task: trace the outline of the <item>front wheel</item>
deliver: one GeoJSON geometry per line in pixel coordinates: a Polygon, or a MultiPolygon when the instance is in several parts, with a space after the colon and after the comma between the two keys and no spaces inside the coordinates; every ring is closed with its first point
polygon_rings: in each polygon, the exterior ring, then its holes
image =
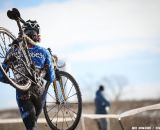
{"type": "MultiPolygon", "coordinates": [[[[16,38],[11,32],[6,29],[2,27],[0,27],[0,73],[4,76],[0,76],[2,77],[0,78],[5,77],[5,81],[4,78],[2,79],[0,79],[2,82],[11,84],[14,87],[21,90],[25,91],[29,89],[31,85],[31,80],[22,73],[18,72],[18,69],[13,69],[16,68],[12,65],[13,67],[11,68],[10,66],[6,67],[3,67],[8,65],[4,65],[4,62],[9,51],[12,50],[13,50],[14,47],[11,45],[12,43],[16,38]],[[23,82],[18,82],[16,75],[17,72],[20,76],[24,78],[23,82]]],[[[11,62],[10,60],[9,62],[11,62]]]]}
{"type": "Polygon", "coordinates": [[[63,71],[59,71],[58,74],[59,78],[53,83],[49,86],[48,85],[47,91],[46,100],[44,108],[44,114],[47,121],[47,122],[52,130],[74,130],[77,126],[79,122],[81,116],[82,108],[82,104],[81,93],[78,85],[74,78],[68,73],[63,71]]]}

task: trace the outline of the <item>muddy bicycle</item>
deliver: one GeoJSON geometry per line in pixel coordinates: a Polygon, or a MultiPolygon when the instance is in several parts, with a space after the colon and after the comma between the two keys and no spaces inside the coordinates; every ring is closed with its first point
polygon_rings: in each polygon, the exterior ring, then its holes
{"type": "MultiPolygon", "coordinates": [[[[27,91],[30,88],[31,84],[42,85],[42,81],[47,83],[47,81],[44,81],[42,74],[38,74],[32,61],[30,53],[28,52],[27,41],[28,41],[33,44],[35,44],[28,36],[24,34],[23,29],[22,31],[21,23],[24,24],[25,22],[21,17],[19,11],[13,7],[12,11],[8,11],[7,14],[9,18],[16,21],[19,29],[19,36],[22,40],[19,42],[13,42],[16,38],[10,31],[2,27],[0,27],[0,69],[5,77],[5,81],[15,88],[23,91],[27,91]],[[15,67],[14,62],[18,60],[21,60],[23,64],[23,68],[19,67],[19,68],[27,70],[27,75],[26,75],[20,71],[15,67]],[[14,53],[17,48],[21,51],[20,55],[22,55],[23,59],[18,57],[18,55],[6,60],[8,53],[14,53]],[[16,78],[17,72],[22,78],[23,76],[23,80],[19,81],[19,79],[17,82],[17,76],[16,78]],[[5,61],[7,63],[7,67],[2,65],[5,61]]],[[[45,92],[47,93],[44,108],[43,107],[45,117],[48,124],[52,130],[74,130],[77,126],[79,122],[81,116],[82,108],[82,104],[81,93],[78,84],[71,74],[65,71],[62,71],[59,69],[65,65],[59,65],[57,60],[52,54],[52,53],[51,49],[48,49],[52,57],[53,63],[53,67],[55,71],[55,78],[54,82],[47,86],[45,92]]]]}

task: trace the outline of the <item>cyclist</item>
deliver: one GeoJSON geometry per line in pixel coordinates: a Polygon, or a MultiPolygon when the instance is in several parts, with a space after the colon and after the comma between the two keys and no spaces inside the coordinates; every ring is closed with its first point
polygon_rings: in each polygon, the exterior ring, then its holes
{"type": "MultiPolygon", "coordinates": [[[[32,61],[34,64],[36,69],[39,73],[43,70],[46,73],[44,78],[48,81],[47,82],[46,84],[42,83],[44,85],[39,86],[39,85],[32,84],[29,90],[27,91],[23,91],[16,89],[16,96],[17,102],[19,109],[20,113],[24,123],[27,130],[38,130],[37,121],[38,118],[41,112],[45,102],[45,95],[46,97],[45,89],[46,85],[48,85],[52,82],[54,81],[54,77],[55,73],[52,65],[52,61],[51,56],[48,50],[41,47],[36,44],[36,45],[31,44],[28,40],[27,44],[28,46],[28,50],[31,56],[32,61]]],[[[25,24],[23,24],[22,28],[25,34],[31,39],[35,42],[40,42],[40,34],[39,36],[40,31],[40,27],[37,22],[37,21],[28,20],[25,24]]],[[[17,63],[17,68],[15,69],[21,69],[20,72],[26,73],[21,66],[22,63],[18,62],[20,63],[17,63]]],[[[4,78],[2,74],[0,74],[0,80],[3,82],[7,82],[3,80],[4,78]]],[[[19,42],[22,40],[19,38],[12,42],[19,42]]],[[[7,66],[6,62],[4,62],[3,67],[7,66]]],[[[12,52],[9,52],[7,57],[10,57],[10,53],[12,52]]],[[[16,52],[15,55],[17,54],[18,55],[20,53],[16,52]]],[[[22,79],[20,78],[19,78],[20,80],[22,79]]],[[[19,77],[21,76],[16,76],[19,77]]]]}

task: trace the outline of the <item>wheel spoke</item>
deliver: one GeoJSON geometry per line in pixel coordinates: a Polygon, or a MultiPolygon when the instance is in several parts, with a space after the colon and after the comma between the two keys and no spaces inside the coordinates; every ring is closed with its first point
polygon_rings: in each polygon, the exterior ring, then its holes
{"type": "MultiPolygon", "coordinates": [[[[3,32],[3,37],[1,34],[0,36],[1,38],[3,43],[5,44],[5,37],[3,32]]],[[[1,48],[4,55],[5,55],[5,52],[3,47],[0,43],[0,48],[1,48]]]]}
{"type": "Polygon", "coordinates": [[[5,52],[1,44],[0,43],[0,47],[3,53],[3,55],[1,52],[2,57],[5,57],[5,52]]]}
{"type": "Polygon", "coordinates": [[[50,108],[47,112],[49,113],[52,109],[56,107],[56,105],[54,105],[54,106],[50,108]]]}
{"type": "Polygon", "coordinates": [[[66,106],[64,106],[65,108],[69,110],[73,113],[77,115],[77,113],[68,107],[66,106]]]}
{"type": "Polygon", "coordinates": [[[67,122],[66,118],[64,118],[67,126],[69,129],[69,126],[67,122]]]}
{"type": "Polygon", "coordinates": [[[52,96],[49,92],[47,92],[50,97],[56,101],[56,98],[52,96]]]}
{"type": "Polygon", "coordinates": [[[76,93],[66,98],[66,100],[67,100],[72,97],[78,94],[76,93]]]}
{"type": "MultiPolygon", "coordinates": [[[[7,46],[5,40],[5,35],[4,37],[4,41],[3,42],[5,49],[6,53],[7,51],[7,46]]],[[[10,37],[8,37],[8,41],[10,45],[11,42],[10,37]]]]}
{"type": "Polygon", "coordinates": [[[63,119],[62,126],[62,130],[63,130],[64,119],[65,119],[63,110],[62,109],[63,119]]]}
{"type": "Polygon", "coordinates": [[[64,84],[64,91],[68,80],[68,78],[67,78],[65,83],[64,84]]]}
{"type": "Polygon", "coordinates": [[[57,117],[57,115],[62,107],[62,105],[60,109],[59,108],[59,104],[58,106],[58,110],[54,116],[53,117],[51,121],[53,120],[56,115],[57,117]]]}
{"type": "MultiPolygon", "coordinates": [[[[75,117],[73,116],[71,115],[70,111],[68,111],[71,118],[73,122],[74,122],[74,121],[72,117],[75,117]]],[[[76,119],[77,118],[75,118],[75,119],[76,119]]]]}
{"type": "Polygon", "coordinates": [[[68,97],[73,87],[73,83],[72,86],[70,89],[68,94],[67,95],[67,100],[68,98],[68,97]]]}
{"type": "Polygon", "coordinates": [[[59,104],[58,106],[58,110],[56,118],[57,118],[56,122],[56,126],[57,126],[58,118],[59,108],[59,104]]]}
{"type": "MultiPolygon", "coordinates": [[[[68,128],[70,126],[68,124],[65,117],[64,116],[64,111],[62,112],[63,114],[63,122],[65,119],[65,122],[68,128]]],[[[65,110],[65,107],[64,108],[65,110]]]]}

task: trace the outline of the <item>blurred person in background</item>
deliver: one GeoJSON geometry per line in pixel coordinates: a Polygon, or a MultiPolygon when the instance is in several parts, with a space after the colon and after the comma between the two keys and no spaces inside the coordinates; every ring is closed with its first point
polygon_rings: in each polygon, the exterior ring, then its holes
{"type": "MultiPolygon", "coordinates": [[[[104,86],[102,85],[100,85],[98,90],[96,91],[95,104],[96,109],[95,113],[98,114],[107,114],[108,113],[107,110],[108,110],[110,106],[110,102],[107,100],[106,99],[104,96],[103,91],[104,93],[104,86]]],[[[98,119],[97,122],[99,130],[107,130],[107,120],[104,118],[100,118],[102,119],[98,119]]]]}

